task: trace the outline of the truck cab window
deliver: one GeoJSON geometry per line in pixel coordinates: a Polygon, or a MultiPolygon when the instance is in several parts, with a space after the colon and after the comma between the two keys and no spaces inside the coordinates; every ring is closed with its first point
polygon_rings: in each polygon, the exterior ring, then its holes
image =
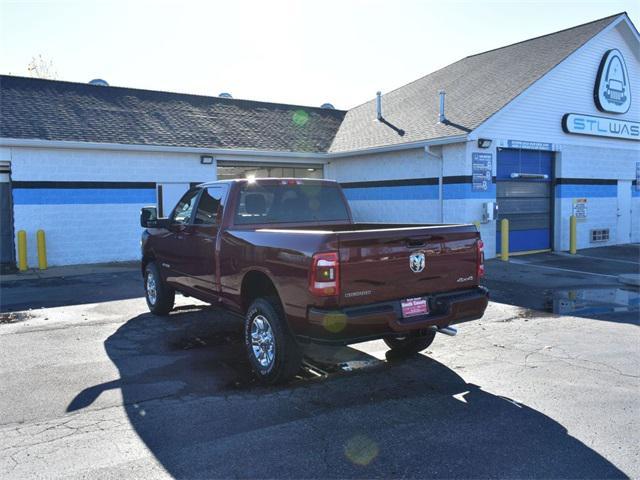
{"type": "Polygon", "coordinates": [[[181,199],[178,203],[173,212],[171,218],[174,223],[186,224],[190,223],[191,218],[195,201],[200,190],[195,189],[187,192],[181,199]]]}
{"type": "Polygon", "coordinates": [[[238,206],[235,217],[235,224],[268,223],[297,223],[327,221],[338,221],[349,222],[349,216],[345,203],[338,187],[330,184],[320,185],[300,182],[286,185],[269,183],[248,183],[240,186],[238,206]]]}
{"type": "Polygon", "coordinates": [[[203,192],[200,198],[195,217],[195,224],[206,225],[213,225],[219,223],[219,216],[221,212],[221,203],[224,192],[224,188],[206,188],[203,192]]]}

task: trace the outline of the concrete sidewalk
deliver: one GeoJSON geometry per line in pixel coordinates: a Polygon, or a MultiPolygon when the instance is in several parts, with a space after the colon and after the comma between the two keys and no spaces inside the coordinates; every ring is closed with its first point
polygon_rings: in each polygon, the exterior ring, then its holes
{"type": "Polygon", "coordinates": [[[115,273],[139,270],[140,266],[140,261],[132,261],[128,262],[119,262],[96,264],[88,264],[51,267],[45,270],[34,269],[30,269],[25,272],[10,274],[4,274],[0,275],[0,284],[8,282],[12,282],[24,280],[30,280],[54,278],[61,278],[94,274],[115,273]]]}

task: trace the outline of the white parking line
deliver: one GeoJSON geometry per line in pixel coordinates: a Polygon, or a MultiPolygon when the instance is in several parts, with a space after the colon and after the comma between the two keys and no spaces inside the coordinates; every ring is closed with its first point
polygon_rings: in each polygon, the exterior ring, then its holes
{"type": "Polygon", "coordinates": [[[553,267],[531,263],[526,261],[514,259],[508,260],[512,263],[522,265],[546,269],[566,272],[597,276],[612,278],[616,279],[619,277],[616,275],[611,275],[589,272],[582,271],[562,268],[557,267],[553,267]]]}
{"type": "Polygon", "coordinates": [[[610,261],[629,264],[640,266],[640,259],[636,262],[625,260],[621,260],[602,257],[593,256],[581,254],[577,254],[573,255],[568,253],[562,252],[554,252],[554,255],[565,257],[577,257],[588,258],[606,261],[610,261]]]}
{"type": "Polygon", "coordinates": [[[635,265],[640,267],[640,262],[627,261],[623,260],[614,259],[598,257],[585,255],[580,255],[581,257],[594,259],[610,261],[635,265]]]}

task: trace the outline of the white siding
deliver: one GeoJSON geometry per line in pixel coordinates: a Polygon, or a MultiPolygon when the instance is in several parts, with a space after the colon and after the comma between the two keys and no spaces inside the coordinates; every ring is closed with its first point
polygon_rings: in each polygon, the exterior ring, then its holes
{"type": "Polygon", "coordinates": [[[357,155],[330,160],[325,169],[325,177],[342,182],[359,182],[381,180],[412,179],[438,176],[440,172],[439,158],[428,157],[423,148],[417,148],[392,152],[372,154],[357,155]]]}
{"type": "Polygon", "coordinates": [[[632,186],[633,192],[631,203],[631,243],[640,243],[640,192],[635,191],[635,186],[632,186]]]}
{"type": "MultiPolygon", "coordinates": [[[[140,257],[139,244],[141,230],[139,223],[139,209],[155,201],[155,190],[142,195],[150,201],[138,202],[134,200],[120,203],[109,202],[114,196],[113,191],[100,203],[94,202],[82,203],[83,192],[79,190],[75,199],[73,192],[66,195],[69,201],[59,200],[37,204],[20,201],[33,193],[17,187],[14,192],[14,231],[25,230],[28,238],[28,261],[30,266],[37,266],[36,231],[41,228],[46,234],[49,265],[60,265],[134,260],[140,257]]],[[[116,182],[177,183],[188,184],[194,182],[212,181],[216,179],[216,165],[201,165],[200,154],[192,153],[126,151],[111,150],[4,147],[0,151],[1,159],[12,161],[12,182],[116,182]]],[[[229,154],[215,157],[246,162],[266,162],[264,157],[229,154]]],[[[270,158],[266,161],[282,163],[323,163],[303,158],[270,158]]]]}
{"type": "MultiPolygon", "coordinates": [[[[635,180],[635,162],[640,160],[640,142],[567,134],[562,131],[561,120],[565,113],[579,113],[600,116],[610,116],[626,120],[639,121],[640,114],[640,48],[625,23],[596,36],[503,109],[473,132],[473,138],[493,138],[493,145],[506,147],[509,139],[551,143],[556,154],[555,177],[560,178],[635,180]],[[596,108],[593,98],[593,92],[600,61],[605,52],[613,48],[620,50],[625,58],[632,90],[632,104],[628,113],[620,115],[601,112],[596,108]]],[[[610,228],[610,241],[604,244],[615,244],[618,224],[616,186],[608,186],[609,196],[592,196],[593,189],[588,186],[583,187],[573,186],[574,196],[568,197],[556,196],[554,216],[554,250],[569,250],[569,222],[574,198],[588,198],[588,218],[578,222],[578,249],[602,244],[592,244],[589,237],[590,229],[610,228]]],[[[640,210],[639,197],[632,197],[631,239],[636,242],[640,240],[640,223],[637,219],[640,210]]]]}
{"type": "MultiPolygon", "coordinates": [[[[604,197],[593,196],[589,187],[585,186],[582,192],[580,188],[574,187],[576,194],[569,197],[556,197],[554,240],[555,250],[569,250],[569,218],[572,212],[574,198],[587,198],[587,218],[577,222],[577,249],[603,245],[612,245],[617,243],[618,213],[630,216],[629,212],[618,211],[617,186],[611,185],[603,188],[611,194],[604,197]],[[610,238],[608,242],[594,244],[590,242],[590,229],[610,229],[610,238]]],[[[635,180],[635,162],[639,160],[637,151],[633,150],[571,145],[563,145],[562,150],[556,153],[556,176],[560,178],[606,179],[613,180],[635,180]]],[[[634,223],[632,217],[631,221],[632,231],[632,239],[636,238],[633,233],[634,223]]]]}
{"type": "MultiPolygon", "coordinates": [[[[14,231],[26,230],[28,242],[28,261],[30,266],[37,266],[36,231],[41,228],[46,234],[49,265],[59,265],[133,260],[139,258],[139,242],[141,231],[139,224],[139,212],[141,207],[149,203],[110,203],[107,196],[104,203],[80,203],[74,198],[69,203],[37,204],[20,203],[20,192],[17,188],[14,192],[14,231]]],[[[133,152],[124,151],[54,149],[11,147],[12,181],[17,182],[47,181],[114,182],[193,182],[215,180],[215,165],[201,165],[199,155],[191,154],[133,152]]],[[[155,193],[150,193],[150,198],[155,198],[155,193]]]]}
{"type": "Polygon", "coordinates": [[[561,120],[565,113],[577,113],[607,116],[636,121],[640,118],[640,62],[637,43],[632,47],[632,39],[624,23],[619,26],[599,34],[579,49],[499,112],[474,131],[474,136],[485,138],[526,140],[553,143],[559,147],[564,144],[576,144],[584,146],[602,147],[638,150],[638,142],[567,134],[562,131],[561,120]],[[632,90],[632,103],[628,113],[621,115],[600,112],[596,107],[593,98],[593,92],[600,61],[604,53],[611,48],[618,48],[625,58],[632,90]]]}
{"type": "MultiPolygon", "coordinates": [[[[346,157],[332,160],[325,166],[325,178],[337,180],[342,183],[351,182],[368,182],[373,181],[430,178],[438,176],[440,169],[439,159],[427,155],[423,148],[419,148],[392,152],[346,157]]],[[[351,189],[346,189],[345,192],[356,221],[397,222],[437,222],[439,217],[439,202],[435,199],[412,199],[408,189],[404,189],[404,198],[354,199],[351,189]]],[[[402,187],[393,187],[394,191],[402,187]]],[[[431,191],[434,187],[428,187],[431,191]]]]}
{"type": "MultiPolygon", "coordinates": [[[[433,154],[428,154],[422,149],[417,149],[370,155],[362,155],[337,159],[332,161],[325,171],[327,178],[335,179],[340,182],[354,182],[430,178],[439,178],[443,169],[445,177],[461,176],[466,177],[471,176],[471,152],[475,151],[471,143],[448,144],[433,150],[433,154]],[[440,154],[444,160],[443,166],[440,154]]],[[[422,199],[411,199],[412,191],[401,187],[392,187],[400,192],[397,198],[392,194],[389,198],[357,200],[346,189],[350,204],[357,221],[411,222],[438,223],[442,220],[445,223],[468,223],[479,222],[482,217],[482,203],[489,201],[495,201],[495,197],[489,198],[474,198],[472,192],[468,198],[447,198],[451,185],[444,185],[444,199],[441,213],[438,192],[438,185],[428,187],[436,197],[428,200],[422,199]]],[[[495,255],[495,222],[480,225],[480,231],[485,241],[487,258],[495,255]]],[[[495,161],[493,166],[495,175],[495,161]]]]}

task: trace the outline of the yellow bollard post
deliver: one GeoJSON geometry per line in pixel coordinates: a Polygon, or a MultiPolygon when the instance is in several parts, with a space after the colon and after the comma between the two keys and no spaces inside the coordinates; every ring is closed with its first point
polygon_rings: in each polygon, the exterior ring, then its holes
{"type": "Polygon", "coordinates": [[[46,245],[45,232],[42,230],[38,230],[36,234],[37,240],[38,262],[38,266],[40,270],[47,270],[47,264],[46,245]]]}
{"type": "Polygon", "coordinates": [[[570,218],[570,254],[576,254],[577,250],[577,223],[575,215],[571,215],[570,218]]]}
{"type": "Polygon", "coordinates": [[[501,219],[501,261],[509,261],[509,223],[508,219],[501,219]]]}
{"type": "Polygon", "coordinates": [[[26,231],[21,230],[17,232],[18,244],[18,267],[19,271],[25,271],[28,269],[27,258],[27,240],[26,231]]]}

